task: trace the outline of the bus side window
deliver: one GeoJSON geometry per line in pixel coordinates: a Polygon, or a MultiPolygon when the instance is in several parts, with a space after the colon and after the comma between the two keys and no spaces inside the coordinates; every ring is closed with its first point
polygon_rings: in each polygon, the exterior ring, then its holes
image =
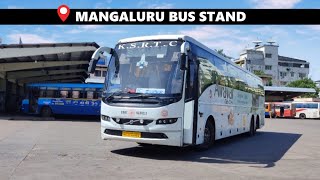
{"type": "Polygon", "coordinates": [[[70,92],[66,91],[62,90],[64,91],[60,91],[60,97],[63,98],[68,98],[68,93],[70,92]]]}
{"type": "Polygon", "coordinates": [[[80,91],[72,91],[72,98],[76,98],[75,99],[79,98],[80,93],[78,92],[80,91]]]}
{"type": "Polygon", "coordinates": [[[94,98],[94,94],[93,91],[87,91],[87,99],[93,99],[94,98]]]}

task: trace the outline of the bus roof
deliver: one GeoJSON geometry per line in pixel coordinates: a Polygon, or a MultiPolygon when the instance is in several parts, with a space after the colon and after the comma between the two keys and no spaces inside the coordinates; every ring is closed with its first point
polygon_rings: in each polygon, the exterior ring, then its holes
{"type": "Polygon", "coordinates": [[[213,54],[218,57],[240,69],[253,76],[261,81],[262,81],[262,79],[249,71],[235,64],[234,62],[227,58],[221,55],[215,51],[209,48],[203,44],[191,37],[186,35],[154,35],[152,36],[144,36],[128,38],[122,39],[117,42],[120,43],[127,43],[140,41],[155,40],[177,40],[179,39],[190,42],[213,54]]]}
{"type": "Polygon", "coordinates": [[[33,83],[31,84],[27,84],[27,87],[48,87],[65,88],[103,88],[103,84],[91,84],[75,83],[33,83]]]}

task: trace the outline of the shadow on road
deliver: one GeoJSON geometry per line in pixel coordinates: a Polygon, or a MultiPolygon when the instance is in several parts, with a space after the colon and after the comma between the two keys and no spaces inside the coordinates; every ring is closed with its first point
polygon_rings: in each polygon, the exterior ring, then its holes
{"type": "Polygon", "coordinates": [[[206,151],[200,152],[194,151],[194,148],[184,148],[161,146],[150,146],[144,147],[138,146],[129,148],[114,150],[112,152],[120,155],[162,160],[166,160],[189,161],[207,163],[230,163],[251,164],[255,165],[259,164],[263,164],[265,168],[271,167],[275,166],[275,162],[281,159],[283,156],[301,136],[301,134],[270,132],[257,132],[256,136],[252,137],[247,137],[244,135],[240,135],[220,140],[218,140],[212,148],[206,151]]]}

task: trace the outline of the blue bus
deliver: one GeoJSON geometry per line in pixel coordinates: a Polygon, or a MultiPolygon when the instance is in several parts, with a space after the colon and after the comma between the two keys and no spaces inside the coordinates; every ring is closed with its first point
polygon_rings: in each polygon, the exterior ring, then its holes
{"type": "Polygon", "coordinates": [[[101,96],[103,89],[103,84],[86,84],[64,83],[36,83],[32,84],[27,84],[27,98],[22,101],[22,105],[21,109],[23,113],[40,115],[43,117],[49,117],[57,114],[80,115],[100,115],[101,96]]]}

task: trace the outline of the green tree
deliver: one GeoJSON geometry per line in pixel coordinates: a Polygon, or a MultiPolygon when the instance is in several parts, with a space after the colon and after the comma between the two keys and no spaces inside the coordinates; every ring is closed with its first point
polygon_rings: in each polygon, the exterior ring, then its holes
{"type": "Polygon", "coordinates": [[[319,93],[319,88],[317,88],[316,83],[312,80],[309,78],[306,78],[298,80],[288,83],[290,84],[287,84],[287,87],[291,87],[306,88],[312,88],[316,90],[316,93],[307,93],[301,96],[301,97],[312,98],[317,98],[319,93]]]}
{"type": "Polygon", "coordinates": [[[233,58],[227,55],[223,52],[225,50],[221,49],[215,49],[216,52],[221,55],[229,59],[231,59],[233,58]]]}

